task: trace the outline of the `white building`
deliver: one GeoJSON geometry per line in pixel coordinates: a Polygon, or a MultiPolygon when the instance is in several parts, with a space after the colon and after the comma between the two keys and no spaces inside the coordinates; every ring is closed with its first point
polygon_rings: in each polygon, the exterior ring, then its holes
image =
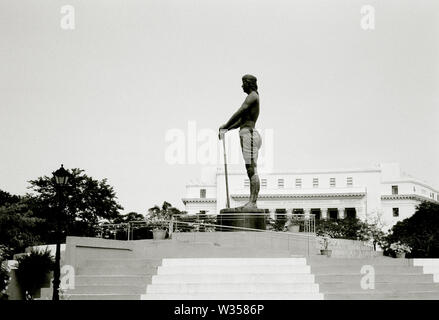
{"type": "MultiPolygon", "coordinates": [[[[416,205],[425,199],[439,204],[439,191],[431,186],[400,171],[399,164],[395,163],[388,163],[369,168],[355,169],[305,170],[286,172],[260,173],[261,185],[258,201],[258,207],[267,209],[274,215],[275,211],[281,212],[312,213],[319,219],[323,218],[342,219],[348,216],[355,216],[363,220],[370,219],[379,215],[387,227],[414,214],[416,205]]],[[[186,187],[186,196],[182,200],[189,214],[203,213],[214,214],[226,206],[226,198],[224,170],[219,168],[209,173],[204,173],[201,182],[190,183],[186,187]]],[[[248,201],[249,191],[249,181],[244,168],[240,170],[229,170],[228,175],[230,202],[231,207],[243,205],[248,201]]]]}

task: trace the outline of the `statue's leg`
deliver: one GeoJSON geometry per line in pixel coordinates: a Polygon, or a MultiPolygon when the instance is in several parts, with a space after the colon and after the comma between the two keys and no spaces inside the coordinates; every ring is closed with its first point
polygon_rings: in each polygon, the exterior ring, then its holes
{"type": "Polygon", "coordinates": [[[246,164],[247,175],[248,175],[250,182],[250,193],[249,202],[248,202],[242,207],[247,208],[257,208],[257,199],[260,187],[260,181],[256,171],[256,168],[254,164],[246,164]]]}
{"type": "Polygon", "coordinates": [[[248,167],[246,166],[247,170],[250,180],[251,189],[250,198],[250,202],[252,206],[257,207],[257,201],[260,188],[260,182],[259,177],[257,171],[257,166],[258,152],[261,145],[261,139],[259,133],[255,130],[251,130],[251,152],[250,163],[248,167]]]}
{"type": "Polygon", "coordinates": [[[251,187],[250,202],[253,203],[256,207],[256,203],[257,201],[260,188],[260,180],[255,167],[254,169],[254,173],[250,180],[250,184],[252,188],[251,187]]]}
{"type": "Polygon", "coordinates": [[[246,131],[240,132],[240,139],[243,156],[244,157],[247,174],[250,181],[250,194],[249,201],[243,206],[238,208],[257,208],[257,201],[258,195],[260,188],[260,181],[257,172],[257,165],[258,151],[261,145],[261,140],[259,134],[251,129],[246,131]]]}

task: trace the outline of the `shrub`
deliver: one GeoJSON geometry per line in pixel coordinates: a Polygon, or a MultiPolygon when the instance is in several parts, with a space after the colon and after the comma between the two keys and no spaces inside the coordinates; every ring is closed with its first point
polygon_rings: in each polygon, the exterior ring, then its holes
{"type": "Polygon", "coordinates": [[[370,239],[369,228],[368,224],[356,218],[345,218],[347,219],[333,220],[316,220],[316,235],[321,236],[325,235],[332,238],[347,239],[366,241],[370,239]]]}
{"type": "Polygon", "coordinates": [[[285,229],[286,220],[280,219],[276,219],[268,218],[267,221],[266,226],[267,230],[276,231],[284,231],[285,229]]]}
{"type": "Polygon", "coordinates": [[[33,299],[38,290],[42,288],[45,283],[47,279],[47,275],[50,271],[54,270],[54,262],[53,258],[48,250],[44,251],[32,250],[29,254],[18,258],[18,264],[16,272],[17,280],[25,294],[27,299],[33,299]]]}
{"type": "Polygon", "coordinates": [[[384,245],[385,253],[392,253],[390,246],[393,243],[399,242],[408,246],[411,247],[411,252],[407,254],[407,257],[412,258],[439,258],[439,205],[434,203],[425,201],[417,206],[415,214],[408,218],[401,221],[394,225],[390,231],[389,235],[385,238],[387,245],[384,245]]]}
{"type": "Polygon", "coordinates": [[[6,259],[6,253],[9,249],[4,246],[0,245],[0,300],[3,300],[7,298],[6,291],[9,281],[9,272],[4,264],[4,263],[6,259]]]}

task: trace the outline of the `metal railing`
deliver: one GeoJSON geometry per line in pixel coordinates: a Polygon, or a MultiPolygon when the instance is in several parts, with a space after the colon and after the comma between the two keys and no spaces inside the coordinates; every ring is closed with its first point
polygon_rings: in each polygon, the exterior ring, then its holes
{"type": "MultiPolygon", "coordinates": [[[[154,222],[144,221],[131,221],[126,223],[114,224],[104,224],[99,227],[100,231],[99,236],[105,238],[122,240],[122,235],[125,240],[134,240],[135,230],[141,230],[149,232],[155,227],[159,226],[166,229],[170,239],[174,234],[179,233],[175,238],[182,239],[185,241],[197,241],[206,239],[206,233],[212,233],[211,240],[218,241],[222,232],[232,231],[245,233],[247,237],[254,237],[254,241],[264,245],[269,243],[268,247],[293,251],[306,251],[304,253],[309,254],[315,243],[315,220],[313,215],[297,214],[289,214],[277,213],[274,219],[267,214],[263,214],[265,220],[266,226],[265,230],[260,229],[222,225],[217,223],[217,215],[209,215],[205,214],[195,215],[174,215],[169,219],[155,220],[154,222]]],[[[236,214],[229,214],[228,219],[232,218],[240,219],[236,214]]]]}

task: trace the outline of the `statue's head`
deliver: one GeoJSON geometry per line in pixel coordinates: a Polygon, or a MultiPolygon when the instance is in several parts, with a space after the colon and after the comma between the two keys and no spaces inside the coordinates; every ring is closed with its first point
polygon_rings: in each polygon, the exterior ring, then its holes
{"type": "Polygon", "coordinates": [[[255,76],[248,74],[247,74],[242,77],[242,83],[243,81],[242,87],[244,92],[249,93],[253,91],[256,91],[257,93],[258,88],[257,83],[257,79],[255,76]]]}

